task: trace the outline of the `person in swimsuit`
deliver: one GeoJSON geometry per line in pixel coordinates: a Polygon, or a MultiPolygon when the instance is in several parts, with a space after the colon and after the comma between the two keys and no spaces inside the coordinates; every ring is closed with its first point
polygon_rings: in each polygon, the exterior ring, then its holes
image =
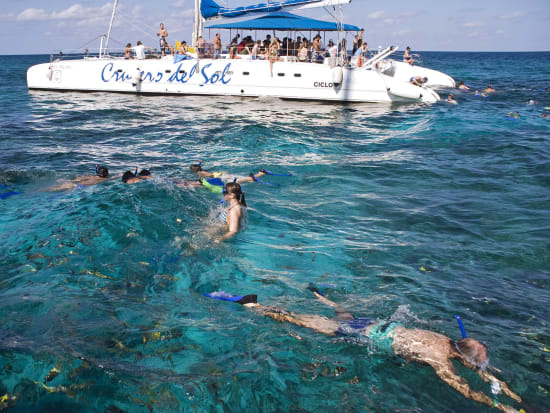
{"type": "Polygon", "coordinates": [[[112,178],[109,177],[109,172],[107,167],[103,166],[96,165],[95,170],[95,175],[86,175],[78,177],[70,181],[62,183],[58,185],[48,188],[47,191],[61,191],[84,187],[85,186],[89,186],[101,183],[112,178]]]}
{"type": "Polygon", "coordinates": [[[201,182],[209,178],[219,179],[224,185],[230,182],[243,183],[256,182],[258,178],[263,177],[266,173],[263,168],[255,174],[250,173],[249,176],[242,176],[238,177],[234,175],[228,174],[224,172],[210,172],[203,170],[201,164],[192,164],[190,167],[191,171],[195,172],[201,178],[200,180],[201,182]]]}
{"type": "Polygon", "coordinates": [[[472,338],[465,338],[455,341],[441,334],[426,330],[406,328],[398,323],[390,321],[378,321],[368,318],[356,318],[336,303],[323,296],[313,285],[309,286],[316,298],[326,305],[334,308],[337,318],[333,319],[317,315],[296,314],[279,308],[258,304],[256,295],[232,296],[222,292],[203,294],[211,298],[236,302],[260,314],[282,322],[287,322],[331,336],[345,336],[363,340],[376,350],[387,352],[401,357],[407,361],[428,365],[433,368],[440,379],[467,398],[505,412],[518,412],[513,408],[496,401],[482,392],[471,389],[467,381],[458,375],[451,360],[456,360],[477,373],[484,382],[491,383],[491,390],[495,389],[519,403],[523,403],[521,397],[515,393],[503,382],[487,371],[489,360],[487,347],[479,341],[472,338]]]}
{"type": "Polygon", "coordinates": [[[223,223],[225,232],[221,237],[215,239],[214,242],[217,243],[228,239],[234,236],[241,228],[241,222],[245,216],[247,206],[244,193],[242,191],[240,184],[235,182],[230,182],[226,184],[224,191],[224,201],[229,202],[229,206],[220,213],[220,221],[223,223]]]}
{"type": "Polygon", "coordinates": [[[166,55],[167,46],[167,42],[166,38],[168,37],[168,33],[166,29],[165,28],[163,23],[160,23],[160,28],[158,32],[157,31],[157,35],[159,38],[159,44],[162,56],[166,55]]]}
{"type": "Polygon", "coordinates": [[[422,87],[426,82],[427,84],[428,79],[427,77],[415,76],[410,78],[410,83],[411,83],[416,86],[422,87]]]}
{"type": "Polygon", "coordinates": [[[482,91],[482,92],[487,93],[492,93],[497,91],[492,87],[492,86],[490,83],[487,88],[482,91]]]}
{"type": "Polygon", "coordinates": [[[404,62],[409,63],[411,66],[414,65],[414,60],[411,54],[411,50],[410,47],[407,47],[403,57],[404,62]]]}

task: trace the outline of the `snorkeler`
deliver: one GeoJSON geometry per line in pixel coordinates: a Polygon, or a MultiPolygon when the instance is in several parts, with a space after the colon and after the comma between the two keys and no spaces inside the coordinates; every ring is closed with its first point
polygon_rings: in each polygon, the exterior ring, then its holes
{"type": "Polygon", "coordinates": [[[244,183],[257,181],[257,178],[261,177],[266,174],[265,170],[261,169],[258,173],[254,174],[250,174],[247,176],[236,177],[233,175],[228,174],[224,172],[211,172],[205,171],[202,167],[201,163],[196,164],[192,164],[190,167],[191,171],[195,172],[201,178],[218,178],[224,183],[232,182],[236,182],[240,184],[244,183]]]}
{"type": "Polygon", "coordinates": [[[323,316],[296,314],[279,308],[258,304],[256,295],[232,296],[223,292],[203,294],[211,298],[236,302],[261,314],[281,322],[287,322],[331,336],[348,336],[358,340],[362,339],[376,349],[397,355],[410,362],[412,361],[431,366],[440,379],[467,398],[505,412],[516,412],[513,408],[503,404],[481,392],[471,389],[467,381],[458,375],[452,363],[453,358],[473,370],[486,382],[491,384],[491,390],[495,396],[501,392],[521,404],[522,398],[511,391],[507,384],[487,371],[489,360],[487,347],[482,343],[472,338],[465,338],[455,341],[441,334],[426,330],[405,328],[398,323],[390,321],[379,321],[368,318],[356,318],[336,303],[323,296],[315,287],[310,285],[315,297],[326,305],[334,308],[337,318],[333,320],[323,316]]]}
{"type": "Polygon", "coordinates": [[[453,94],[449,94],[448,99],[447,97],[447,102],[453,104],[457,104],[457,101],[455,99],[453,94]]]}
{"type": "Polygon", "coordinates": [[[131,184],[139,182],[143,180],[150,179],[152,178],[152,174],[150,172],[150,168],[149,170],[145,169],[142,169],[139,173],[138,175],[137,171],[137,167],[135,171],[136,172],[127,171],[122,175],[122,179],[121,179],[123,183],[131,184]]]}
{"type": "Polygon", "coordinates": [[[85,186],[89,186],[101,183],[105,181],[114,178],[109,176],[108,168],[104,166],[100,166],[96,164],[95,169],[95,175],[86,175],[78,177],[72,180],[53,187],[48,188],[47,191],[60,191],[72,189],[85,186]]]}
{"type": "Polygon", "coordinates": [[[491,84],[488,84],[487,88],[482,91],[485,93],[492,93],[497,91],[493,88],[491,84]]]}
{"type": "Polygon", "coordinates": [[[263,181],[259,178],[265,175],[280,176],[291,176],[291,174],[281,174],[270,172],[262,168],[255,174],[251,173],[247,176],[236,176],[223,172],[209,172],[202,169],[201,163],[190,165],[191,171],[195,172],[199,177],[199,181],[189,181],[179,180],[175,183],[179,186],[187,188],[192,187],[204,187],[215,193],[222,193],[226,183],[235,182],[240,184],[244,183],[257,182],[268,185],[278,186],[279,185],[263,181]]]}
{"type": "Polygon", "coordinates": [[[223,192],[225,201],[229,202],[229,206],[222,211],[219,215],[220,222],[223,223],[223,227],[226,232],[220,237],[215,239],[214,242],[217,243],[228,239],[234,236],[242,227],[242,221],[245,217],[247,212],[247,205],[245,200],[245,196],[238,182],[230,182],[226,184],[223,192]]]}

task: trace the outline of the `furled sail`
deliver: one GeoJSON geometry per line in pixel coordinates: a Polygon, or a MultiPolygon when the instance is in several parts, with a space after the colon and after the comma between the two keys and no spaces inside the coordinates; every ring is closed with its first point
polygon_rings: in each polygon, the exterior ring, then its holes
{"type": "Polygon", "coordinates": [[[249,6],[233,8],[227,8],[219,6],[214,0],[201,0],[200,10],[203,18],[208,20],[213,18],[220,17],[230,18],[239,17],[251,13],[268,13],[278,11],[282,9],[294,9],[294,10],[307,8],[331,6],[350,3],[352,0],[289,0],[264,3],[249,6]]]}

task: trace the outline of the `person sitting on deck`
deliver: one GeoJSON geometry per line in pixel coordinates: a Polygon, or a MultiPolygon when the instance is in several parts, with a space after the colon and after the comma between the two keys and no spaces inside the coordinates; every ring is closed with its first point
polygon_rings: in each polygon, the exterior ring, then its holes
{"type": "Polygon", "coordinates": [[[415,62],[411,54],[411,50],[409,46],[407,46],[406,50],[403,56],[403,61],[410,64],[411,66],[415,64],[413,63],[415,62]]]}
{"type": "Polygon", "coordinates": [[[458,374],[452,362],[456,360],[468,368],[475,371],[484,382],[491,384],[491,390],[495,395],[501,392],[518,403],[523,403],[522,398],[511,390],[506,383],[487,371],[489,364],[488,350],[486,345],[475,339],[469,337],[456,341],[444,335],[427,330],[403,327],[400,323],[389,320],[377,320],[369,318],[357,318],[334,302],[325,297],[315,286],[310,285],[310,289],[319,301],[335,310],[336,319],[330,319],[325,316],[297,314],[281,308],[259,304],[256,295],[233,296],[222,291],[203,294],[210,298],[235,302],[240,304],[260,315],[268,317],[280,322],[288,322],[330,336],[349,337],[351,342],[363,342],[373,350],[400,357],[407,361],[430,366],[440,379],[467,398],[505,412],[518,412],[513,408],[502,403],[480,391],[471,389],[467,381],[458,374]]]}
{"type": "Polygon", "coordinates": [[[132,52],[132,48],[131,43],[129,43],[125,46],[124,51],[124,59],[130,60],[128,59],[133,59],[132,52]]]}
{"type": "Polygon", "coordinates": [[[308,43],[306,39],[304,39],[298,51],[298,59],[300,62],[304,62],[307,61],[308,53],[309,52],[308,43]]]}
{"type": "Polygon", "coordinates": [[[189,49],[186,41],[184,40],[185,41],[181,41],[180,47],[178,49],[177,53],[181,55],[187,55],[189,49]]]}

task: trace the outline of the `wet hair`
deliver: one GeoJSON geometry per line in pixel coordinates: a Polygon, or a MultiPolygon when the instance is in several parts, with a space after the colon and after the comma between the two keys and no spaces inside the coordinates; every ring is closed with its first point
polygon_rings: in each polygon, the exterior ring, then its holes
{"type": "Polygon", "coordinates": [[[129,171],[127,171],[122,175],[122,179],[121,179],[123,183],[127,183],[128,180],[136,177],[133,172],[129,171]]]}
{"type": "Polygon", "coordinates": [[[101,166],[97,168],[97,170],[96,175],[102,178],[106,178],[109,176],[109,172],[107,167],[101,166]]]}
{"type": "Polygon", "coordinates": [[[193,164],[190,166],[190,170],[194,172],[202,171],[202,168],[200,164],[193,164]]]}
{"type": "Polygon", "coordinates": [[[468,337],[454,342],[455,348],[460,356],[467,362],[482,370],[486,369],[489,363],[488,349],[487,349],[486,345],[477,340],[468,337]]]}
{"type": "Polygon", "coordinates": [[[230,182],[226,184],[225,189],[225,193],[228,194],[234,195],[242,206],[247,207],[247,206],[244,193],[242,191],[240,184],[236,182],[230,182]]]}
{"type": "Polygon", "coordinates": [[[151,176],[151,174],[149,170],[143,169],[139,172],[138,176],[151,176]]]}

